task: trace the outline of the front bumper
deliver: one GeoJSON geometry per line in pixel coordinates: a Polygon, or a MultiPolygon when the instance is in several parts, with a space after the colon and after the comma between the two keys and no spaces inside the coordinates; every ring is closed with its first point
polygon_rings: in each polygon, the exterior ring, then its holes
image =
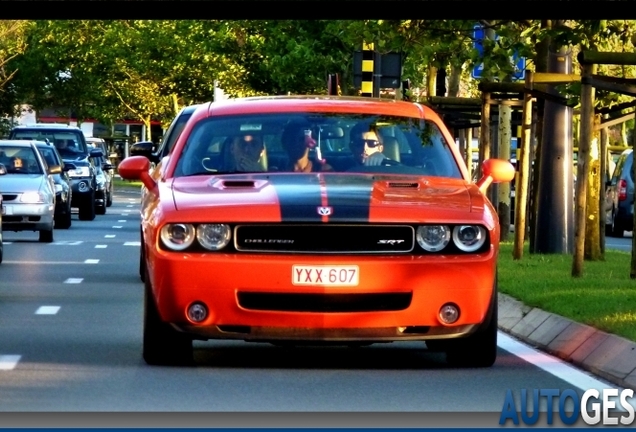
{"type": "Polygon", "coordinates": [[[53,223],[55,207],[53,203],[39,204],[8,204],[3,204],[2,229],[6,231],[24,231],[33,230],[50,229],[53,223]]]}
{"type": "Polygon", "coordinates": [[[424,340],[462,337],[475,331],[486,319],[492,298],[496,271],[496,254],[492,250],[486,253],[460,257],[440,256],[341,256],[337,257],[242,254],[185,254],[156,251],[147,255],[150,281],[161,317],[178,329],[200,339],[235,339],[261,341],[282,340],[325,341],[369,341],[424,340]],[[311,265],[357,265],[359,269],[359,284],[353,287],[333,286],[294,286],[291,282],[294,264],[311,265]],[[438,314],[445,303],[454,303],[461,309],[458,321],[451,325],[442,324],[438,314]],[[209,315],[202,323],[195,323],[187,318],[188,307],[195,302],[205,303],[209,315]],[[309,305],[314,298],[323,308],[317,311],[309,305]],[[282,293],[285,302],[276,303],[282,293]]]}

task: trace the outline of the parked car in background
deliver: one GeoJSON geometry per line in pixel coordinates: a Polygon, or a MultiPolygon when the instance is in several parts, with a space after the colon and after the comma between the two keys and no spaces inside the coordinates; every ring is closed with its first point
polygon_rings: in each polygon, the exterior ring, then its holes
{"type": "Polygon", "coordinates": [[[632,231],[634,227],[633,225],[634,209],[634,179],[632,166],[633,164],[633,149],[628,149],[623,152],[618,159],[610,180],[606,185],[605,218],[606,216],[606,235],[614,237],[624,237],[624,231],[632,231]]]}
{"type": "Polygon", "coordinates": [[[41,142],[36,142],[36,147],[49,167],[54,166],[61,166],[62,170],[58,173],[52,175],[54,182],[56,202],[55,207],[55,214],[54,218],[55,224],[55,228],[66,229],[70,228],[72,224],[72,209],[71,205],[72,197],[72,189],[70,185],[71,180],[68,175],[68,171],[72,169],[76,169],[72,163],[65,164],[54,145],[49,143],[41,142]]]}
{"type": "Polygon", "coordinates": [[[60,173],[62,169],[59,165],[53,166],[48,166],[37,149],[35,143],[18,140],[0,140],[0,163],[6,168],[6,174],[0,176],[0,191],[2,195],[2,230],[7,231],[39,231],[39,242],[53,242],[54,217],[55,209],[55,189],[52,174],[60,173]]]}
{"type": "Polygon", "coordinates": [[[13,127],[8,138],[12,139],[46,141],[53,143],[62,157],[65,163],[72,163],[76,169],[69,170],[68,174],[71,179],[72,195],[72,208],[79,208],[79,220],[94,220],[96,212],[96,188],[97,184],[93,158],[103,156],[102,150],[88,147],[84,134],[80,128],[59,124],[34,124],[31,125],[13,127]]]}
{"type": "Polygon", "coordinates": [[[425,341],[429,349],[443,351],[450,365],[489,368],[497,356],[497,261],[500,231],[496,211],[485,194],[490,184],[512,180],[515,171],[509,161],[492,159],[482,162],[483,177],[473,183],[449,131],[435,112],[422,104],[357,97],[304,96],[242,98],[204,104],[195,109],[156,178],[149,174],[150,159],[133,155],[120,162],[119,173],[124,179],[143,181],[146,191],[141,204],[140,273],[145,274],[143,357],[148,364],[191,364],[193,339],[232,339],[281,345],[310,344],[362,345],[402,341],[425,341]]]}

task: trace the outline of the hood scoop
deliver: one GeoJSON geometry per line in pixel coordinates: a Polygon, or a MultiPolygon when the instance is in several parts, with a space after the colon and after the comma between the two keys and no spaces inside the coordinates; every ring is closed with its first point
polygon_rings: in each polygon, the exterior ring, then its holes
{"type": "Polygon", "coordinates": [[[420,185],[418,182],[398,182],[392,181],[394,182],[388,182],[387,186],[389,187],[387,188],[408,189],[418,189],[420,185]]]}
{"type": "Polygon", "coordinates": [[[256,184],[256,182],[252,180],[224,180],[221,186],[224,188],[229,188],[233,189],[240,188],[247,188],[251,189],[255,188],[256,184]]]}

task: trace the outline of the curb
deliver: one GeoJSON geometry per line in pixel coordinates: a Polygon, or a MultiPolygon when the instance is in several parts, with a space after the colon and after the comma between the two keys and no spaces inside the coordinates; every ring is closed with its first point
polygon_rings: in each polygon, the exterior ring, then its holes
{"type": "Polygon", "coordinates": [[[532,346],[573,364],[621,387],[636,390],[636,343],[622,337],[600,331],[591,327],[545,311],[527,306],[521,302],[503,293],[498,293],[499,314],[498,325],[499,329],[514,336],[532,346]]]}

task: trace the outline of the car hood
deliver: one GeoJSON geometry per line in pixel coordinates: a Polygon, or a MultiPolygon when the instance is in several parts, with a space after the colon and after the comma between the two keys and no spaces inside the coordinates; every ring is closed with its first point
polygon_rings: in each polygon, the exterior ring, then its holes
{"type": "Polygon", "coordinates": [[[8,174],[0,176],[0,192],[5,193],[31,191],[35,191],[39,190],[45,181],[46,177],[41,174],[8,174]]]}
{"type": "Polygon", "coordinates": [[[460,179],[404,176],[382,176],[367,174],[286,174],[227,175],[222,177],[191,177],[174,179],[172,185],[173,206],[179,211],[179,218],[200,220],[202,215],[200,209],[204,207],[206,220],[253,222],[407,222],[445,222],[474,220],[482,218],[484,200],[475,187],[460,179]]]}

